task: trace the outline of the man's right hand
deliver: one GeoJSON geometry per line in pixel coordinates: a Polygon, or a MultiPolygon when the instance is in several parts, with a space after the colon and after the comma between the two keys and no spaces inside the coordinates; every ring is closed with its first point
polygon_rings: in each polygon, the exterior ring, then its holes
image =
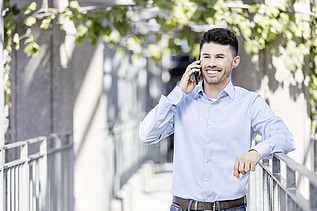
{"type": "Polygon", "coordinates": [[[194,62],[188,65],[184,73],[178,86],[182,89],[181,90],[187,94],[191,92],[192,92],[196,85],[196,81],[190,81],[190,78],[193,73],[201,70],[200,61],[199,59],[198,61],[194,61],[194,62]]]}

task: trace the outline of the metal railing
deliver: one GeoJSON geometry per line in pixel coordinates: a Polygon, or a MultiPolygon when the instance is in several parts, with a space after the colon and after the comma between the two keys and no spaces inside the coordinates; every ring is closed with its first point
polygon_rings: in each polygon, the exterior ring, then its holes
{"type": "Polygon", "coordinates": [[[52,134],[48,136],[39,137],[0,146],[0,211],[65,211],[73,211],[73,138],[72,133],[66,133],[64,134],[52,134]],[[14,159],[9,158],[14,154],[14,159]]]}
{"type": "Polygon", "coordinates": [[[105,141],[107,144],[108,148],[112,148],[113,152],[113,157],[114,161],[113,172],[112,171],[113,177],[111,183],[113,191],[113,196],[116,196],[119,191],[122,187],[135,172],[140,168],[142,164],[148,160],[152,160],[158,162],[167,156],[168,144],[167,140],[162,141],[158,144],[149,146],[143,143],[139,140],[138,134],[140,122],[144,119],[145,114],[141,114],[135,118],[122,121],[118,121],[109,123],[105,129],[107,136],[105,136],[105,141]]]}
{"type": "Polygon", "coordinates": [[[266,211],[279,210],[291,211],[310,210],[317,210],[317,175],[307,169],[283,153],[276,153],[272,159],[266,159],[262,160],[257,167],[255,174],[251,174],[249,186],[248,201],[248,210],[266,211]]]}

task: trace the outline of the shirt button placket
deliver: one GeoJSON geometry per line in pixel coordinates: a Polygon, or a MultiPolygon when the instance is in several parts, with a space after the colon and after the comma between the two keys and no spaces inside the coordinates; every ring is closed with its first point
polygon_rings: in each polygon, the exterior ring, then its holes
{"type": "Polygon", "coordinates": [[[211,168],[211,159],[212,153],[211,149],[212,145],[211,146],[214,129],[213,130],[214,124],[215,113],[214,110],[214,104],[210,104],[212,105],[209,107],[207,123],[207,129],[208,127],[206,142],[204,160],[204,181],[203,179],[204,187],[204,200],[208,201],[209,197],[207,197],[211,194],[210,190],[211,190],[212,181],[211,168]]]}

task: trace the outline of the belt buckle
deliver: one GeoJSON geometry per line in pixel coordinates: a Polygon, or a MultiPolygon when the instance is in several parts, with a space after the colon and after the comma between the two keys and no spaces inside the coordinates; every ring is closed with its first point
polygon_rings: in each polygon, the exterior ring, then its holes
{"type": "Polygon", "coordinates": [[[198,201],[195,201],[194,210],[198,210],[198,201]]]}

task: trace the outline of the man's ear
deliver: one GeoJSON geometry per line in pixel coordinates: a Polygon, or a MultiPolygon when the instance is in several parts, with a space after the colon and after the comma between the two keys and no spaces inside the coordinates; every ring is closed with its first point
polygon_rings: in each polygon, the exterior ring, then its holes
{"type": "Polygon", "coordinates": [[[240,58],[241,57],[237,56],[233,59],[232,68],[236,68],[239,64],[240,62],[240,58]]]}

